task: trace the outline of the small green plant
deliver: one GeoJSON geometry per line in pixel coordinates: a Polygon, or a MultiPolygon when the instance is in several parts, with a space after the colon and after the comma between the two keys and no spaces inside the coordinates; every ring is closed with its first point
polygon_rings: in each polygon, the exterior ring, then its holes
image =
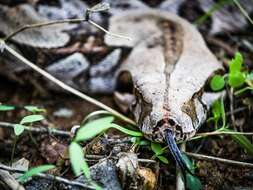
{"type": "Polygon", "coordinates": [[[164,154],[164,148],[162,148],[161,144],[157,143],[151,142],[151,147],[152,151],[156,154],[152,157],[157,158],[162,162],[166,164],[169,164],[169,162],[167,158],[161,155],[164,154]]]}
{"type": "Polygon", "coordinates": [[[253,91],[253,73],[248,73],[248,71],[243,68],[243,59],[242,55],[238,52],[237,52],[234,58],[230,61],[229,62],[229,70],[228,74],[223,75],[214,75],[212,79],[211,78],[210,86],[213,91],[217,91],[221,90],[227,85],[232,88],[238,89],[237,90],[234,95],[238,95],[242,93],[247,90],[249,90],[253,91]],[[244,86],[243,88],[239,89],[237,88],[244,86]]]}
{"type": "MultiPolygon", "coordinates": [[[[137,137],[141,137],[144,135],[140,132],[131,130],[113,123],[115,117],[111,116],[106,116],[89,122],[85,121],[77,132],[70,145],[69,148],[70,161],[72,166],[72,169],[75,175],[80,175],[82,172],[86,178],[92,186],[96,189],[101,189],[91,178],[89,168],[87,162],[86,163],[84,156],[85,158],[84,152],[82,148],[78,143],[83,142],[95,137],[96,136],[102,133],[111,128],[117,129],[118,130],[130,136],[137,137]]],[[[88,118],[91,119],[91,117],[88,118]]]]}
{"type": "Polygon", "coordinates": [[[15,107],[14,106],[4,105],[0,105],[0,111],[10,111],[15,109],[15,107]]]}
{"type": "Polygon", "coordinates": [[[55,166],[53,165],[42,165],[31,169],[26,172],[21,176],[18,179],[19,182],[23,183],[27,181],[30,177],[38,175],[40,173],[42,173],[55,168],[55,166]]]}
{"type": "MultiPolygon", "coordinates": [[[[199,179],[197,179],[199,178],[188,173],[186,173],[186,185],[187,189],[192,190],[199,190],[203,189],[202,186],[202,185],[199,179]]],[[[187,166],[194,175],[195,171],[196,168],[189,158],[188,158],[186,154],[183,153],[182,156],[187,166]]]]}
{"type": "MultiPolygon", "coordinates": [[[[212,106],[212,112],[213,116],[207,121],[213,121],[215,124],[215,128],[216,128],[215,132],[236,132],[233,130],[228,128],[228,127],[226,124],[226,120],[224,104],[222,99],[215,101],[214,104],[212,106]],[[218,121],[222,120],[222,127],[218,128],[218,121]]],[[[253,155],[253,144],[249,141],[247,137],[241,134],[230,134],[232,138],[239,146],[245,150],[248,154],[253,155]]]]}
{"type": "MultiPolygon", "coordinates": [[[[15,153],[16,145],[18,138],[23,132],[27,126],[25,125],[30,124],[31,124],[35,122],[41,121],[41,120],[45,119],[43,115],[30,115],[23,117],[19,123],[14,125],[14,132],[15,136],[13,145],[11,159],[11,164],[13,161],[14,155],[15,153]]],[[[33,143],[37,145],[37,144],[31,133],[28,131],[30,137],[33,142],[33,143]]]]}

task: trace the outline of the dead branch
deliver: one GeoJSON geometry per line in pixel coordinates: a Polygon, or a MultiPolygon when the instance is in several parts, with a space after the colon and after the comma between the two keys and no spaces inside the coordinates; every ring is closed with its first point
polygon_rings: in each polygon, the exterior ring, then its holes
{"type": "MultiPolygon", "coordinates": [[[[35,176],[50,180],[54,181],[54,180],[58,182],[73,186],[76,186],[89,189],[94,189],[94,187],[92,187],[83,183],[78,182],[74,181],[71,181],[67,179],[62,177],[56,176],[49,174],[40,173],[35,176]]],[[[22,174],[26,172],[25,170],[21,170],[16,168],[11,167],[1,164],[0,165],[0,169],[11,172],[20,173],[22,174]]]]}
{"type": "Polygon", "coordinates": [[[203,154],[199,154],[187,152],[185,152],[185,154],[191,157],[199,160],[212,161],[216,161],[226,164],[234,165],[235,166],[244,167],[253,168],[253,164],[251,163],[242,162],[238,161],[231,160],[217,157],[204,155],[203,154]]]}
{"type": "MultiPolygon", "coordinates": [[[[71,132],[60,130],[52,128],[38,127],[34,128],[36,127],[25,127],[25,130],[28,131],[32,132],[33,133],[47,133],[55,135],[67,137],[71,137],[71,132]]],[[[9,128],[13,129],[15,125],[16,124],[5,122],[1,122],[0,120],[0,128],[9,128]]]]}

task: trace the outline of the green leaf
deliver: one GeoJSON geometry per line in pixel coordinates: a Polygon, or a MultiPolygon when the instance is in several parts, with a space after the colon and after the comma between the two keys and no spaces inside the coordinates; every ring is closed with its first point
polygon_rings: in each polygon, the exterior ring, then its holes
{"type": "Polygon", "coordinates": [[[33,113],[45,112],[44,113],[47,111],[45,109],[39,108],[36,106],[25,106],[24,108],[29,111],[33,113]]]}
{"type": "Polygon", "coordinates": [[[164,150],[163,152],[162,146],[158,143],[151,142],[151,147],[152,151],[156,154],[156,156],[163,154],[164,150]]]}
{"type": "Polygon", "coordinates": [[[247,73],[246,79],[250,81],[253,81],[253,72],[252,72],[248,74],[247,73]]]}
{"type": "Polygon", "coordinates": [[[229,73],[228,82],[228,83],[230,86],[235,88],[241,86],[243,83],[244,85],[245,79],[246,81],[244,74],[240,72],[235,72],[230,74],[229,73]]]}
{"type": "Polygon", "coordinates": [[[15,109],[15,107],[13,106],[4,105],[0,105],[0,111],[10,111],[15,109]]]}
{"type": "Polygon", "coordinates": [[[16,124],[14,126],[14,132],[16,136],[18,136],[22,134],[25,128],[25,126],[24,125],[16,124]]]}
{"type": "Polygon", "coordinates": [[[83,172],[86,178],[90,179],[90,173],[88,165],[85,160],[84,158],[84,154],[83,150],[81,146],[75,142],[71,142],[70,146],[69,147],[69,152],[70,160],[72,168],[73,171],[76,176],[80,175],[83,172]]]}
{"type": "Polygon", "coordinates": [[[43,166],[39,166],[31,169],[26,172],[21,176],[18,179],[19,182],[23,182],[27,181],[27,179],[40,173],[42,173],[54,168],[56,167],[53,165],[41,165],[43,166]]]}
{"type": "MultiPolygon", "coordinates": [[[[248,138],[243,135],[239,134],[231,134],[231,135],[233,139],[241,148],[245,149],[246,152],[252,156],[253,156],[253,145],[248,139],[248,138]]],[[[225,128],[220,131],[234,132],[235,131],[225,128]]]]}
{"type": "Polygon", "coordinates": [[[235,56],[229,63],[229,73],[232,74],[236,73],[241,71],[241,69],[243,62],[243,58],[242,56],[238,51],[235,56]]]}
{"type": "Polygon", "coordinates": [[[193,175],[187,173],[186,175],[187,181],[187,185],[186,183],[187,189],[192,190],[199,190],[203,189],[202,186],[201,182],[198,177],[194,176],[191,176],[193,175]]]}
{"type": "Polygon", "coordinates": [[[169,164],[169,162],[167,158],[163,156],[159,155],[157,156],[156,156],[159,160],[166,164],[169,164]]]}
{"type": "Polygon", "coordinates": [[[92,138],[99,134],[110,127],[110,125],[114,119],[114,117],[110,116],[106,117],[104,117],[87,123],[80,127],[76,134],[75,141],[84,141],[92,138]]]}
{"type": "Polygon", "coordinates": [[[75,141],[84,141],[92,138],[106,130],[110,128],[114,128],[126,134],[133,136],[143,136],[143,134],[141,132],[135,131],[130,130],[120,126],[113,123],[111,122],[115,119],[111,116],[107,117],[106,117],[95,120],[88,123],[84,125],[78,130],[76,134],[75,141]]]}
{"type": "Polygon", "coordinates": [[[208,121],[213,120],[215,124],[216,129],[217,128],[218,122],[221,118],[222,120],[222,126],[223,128],[226,124],[226,118],[224,104],[223,99],[218,99],[220,100],[216,100],[212,105],[212,113],[213,117],[209,119],[210,120],[208,121]]]}
{"type": "MultiPolygon", "coordinates": [[[[200,190],[202,189],[202,185],[199,179],[197,179],[199,178],[188,173],[186,175],[186,183],[187,189],[192,190],[200,190]]],[[[186,154],[182,153],[182,156],[187,166],[194,175],[194,173],[195,167],[191,161],[187,156],[186,154]]]]}
{"type": "Polygon", "coordinates": [[[128,135],[138,137],[142,137],[143,135],[143,133],[139,131],[136,131],[130,130],[126,128],[125,128],[113,123],[111,123],[110,126],[110,128],[114,128],[128,135]]]}
{"type": "Polygon", "coordinates": [[[211,81],[210,86],[213,91],[218,91],[224,88],[225,84],[225,82],[224,78],[220,75],[214,75],[214,76],[211,81]]]}
{"type": "Polygon", "coordinates": [[[20,124],[32,123],[35,122],[40,121],[44,119],[44,116],[42,115],[28,115],[30,116],[25,116],[20,122],[20,124]]]}

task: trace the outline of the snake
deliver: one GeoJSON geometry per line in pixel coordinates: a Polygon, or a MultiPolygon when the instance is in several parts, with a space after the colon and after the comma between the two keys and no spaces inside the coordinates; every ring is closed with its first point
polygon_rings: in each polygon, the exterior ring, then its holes
{"type": "Polygon", "coordinates": [[[215,73],[223,69],[222,65],[208,48],[202,36],[195,27],[187,21],[174,14],[166,12],[149,9],[140,11],[130,11],[111,17],[108,31],[129,36],[133,39],[129,42],[124,39],[114,39],[109,35],[105,35],[105,42],[108,46],[117,47],[126,47],[131,48],[130,54],[122,64],[118,72],[118,78],[126,75],[129,77],[133,87],[132,92],[135,96],[135,100],[131,102],[130,108],[139,127],[146,138],[152,141],[161,143],[166,142],[173,157],[182,171],[191,172],[187,166],[177,145],[177,141],[185,141],[194,136],[205,120],[210,105],[221,96],[221,93],[210,92],[205,89],[206,84],[215,73]]]}

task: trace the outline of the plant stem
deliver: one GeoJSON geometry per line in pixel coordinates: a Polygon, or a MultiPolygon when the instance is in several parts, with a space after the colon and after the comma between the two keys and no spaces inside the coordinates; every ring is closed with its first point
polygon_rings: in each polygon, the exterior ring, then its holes
{"type": "Polygon", "coordinates": [[[243,15],[247,18],[249,22],[253,25],[253,21],[249,15],[246,11],[241,5],[238,0],[233,0],[236,5],[240,10],[243,15]]]}
{"type": "Polygon", "coordinates": [[[16,143],[17,143],[18,138],[15,134],[13,145],[11,157],[10,164],[9,165],[11,166],[13,162],[14,158],[15,151],[16,147],[16,143]]]}
{"type": "MultiPolygon", "coordinates": [[[[91,103],[109,112],[116,117],[132,125],[137,126],[137,125],[134,121],[120,113],[106,105],[100,102],[95,99],[90,97],[83,93],[69,86],[53,76],[30,61],[28,60],[6,44],[5,45],[5,50],[7,51],[15,57],[42,75],[60,87],[69,92],[91,103]]],[[[2,43],[4,43],[3,40],[2,43]]],[[[1,40],[0,42],[1,44],[1,40]]]]}

